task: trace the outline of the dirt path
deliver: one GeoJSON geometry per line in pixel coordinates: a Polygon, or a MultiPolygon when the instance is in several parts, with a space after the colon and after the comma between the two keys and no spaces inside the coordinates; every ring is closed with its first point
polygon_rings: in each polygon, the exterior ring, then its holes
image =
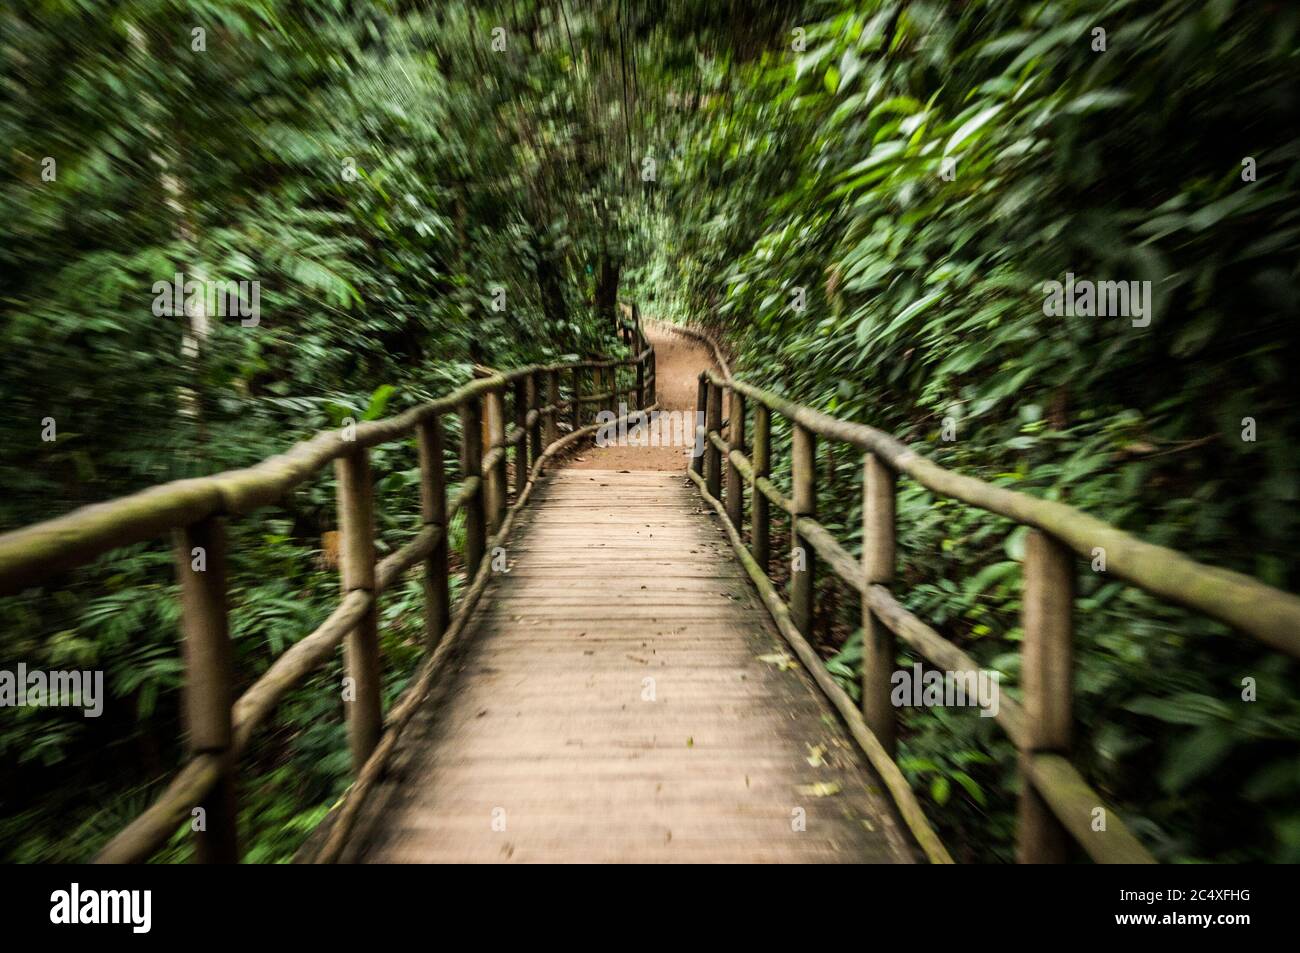
{"type": "MultiPolygon", "coordinates": [[[[661,410],[694,414],[697,395],[697,381],[700,371],[716,366],[706,347],[657,323],[645,323],[646,339],[655,347],[657,371],[656,390],[661,410]]],[[[583,469],[669,471],[685,469],[689,460],[686,446],[650,447],[616,446],[600,448],[591,446],[567,461],[566,468],[583,469]]]]}

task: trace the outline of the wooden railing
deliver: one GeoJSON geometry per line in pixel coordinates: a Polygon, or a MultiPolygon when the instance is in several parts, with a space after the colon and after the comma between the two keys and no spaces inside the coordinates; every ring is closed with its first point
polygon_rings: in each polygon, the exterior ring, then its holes
{"type": "Polygon", "coordinates": [[[977,662],[900,604],[890,587],[895,571],[895,497],[897,477],[905,476],[934,492],[1029,526],[1023,564],[1021,705],[1002,693],[996,719],[1017,748],[1022,781],[1018,812],[1017,859],[1021,862],[1059,862],[1066,858],[1071,835],[1097,862],[1150,863],[1154,860],[1068,760],[1072,734],[1074,554],[1093,559],[1098,548],[1105,550],[1106,572],[1169,601],[1216,618],[1282,652],[1300,658],[1300,599],[1235,572],[1202,565],[1175,551],[1147,543],[1067,505],[1014,492],[942,468],[878,429],[840,420],[748,384],[728,374],[701,373],[697,408],[704,413],[704,453],[694,460],[689,474],[723,521],[730,540],[786,639],[839,711],[894,797],[903,817],[932,862],[951,862],[895,762],[896,724],[890,693],[898,639],[944,671],[979,673],[977,662]],[[861,711],[834,680],[811,645],[817,558],[862,598],[863,662],[861,711]],[[854,559],[816,517],[815,446],[818,437],[857,448],[864,453],[863,554],[854,559]],[[768,578],[770,505],[792,519],[792,570],[788,605],[768,578]],[[791,496],[784,496],[771,481],[771,416],[778,413],[792,425],[791,496]],[[742,538],[747,487],[751,505],[749,549],[742,538]],[[753,426],[747,434],[746,413],[753,404],[753,426]],[[1103,829],[1097,829],[1098,809],[1105,811],[1103,829]]]}
{"type": "Polygon", "coordinates": [[[202,808],[205,829],[197,833],[196,859],[207,862],[232,862],[239,857],[234,775],[253,734],[288,691],[333,656],[342,642],[351,700],[346,703],[347,728],[355,781],[331,815],[328,834],[313,859],[337,860],[366,793],[376,781],[405,724],[428,693],[488,582],[491,562],[484,557],[507,538],[515,514],[526,503],[547,459],[596,430],[595,411],[625,398],[639,410],[655,407],[654,353],[634,319],[628,340],[640,345],[633,358],[532,366],[480,378],[443,397],[390,418],[322,433],[252,467],[165,484],[0,536],[0,596],[41,584],[108,551],[174,532],[182,596],[184,712],[190,758],[153,805],[109,842],[95,860],[103,863],[145,861],[202,808]],[[224,521],[276,503],[331,461],[336,466],[342,600],[321,626],[283,653],[236,701],[228,625],[224,521]],[[422,562],[426,603],[424,634],[426,656],[418,673],[387,714],[382,711],[377,608],[380,595],[422,562]],[[415,434],[418,442],[423,528],[411,541],[381,561],[376,561],[373,485],[368,449],[415,434]],[[452,519],[465,514],[463,557],[468,587],[455,607],[450,600],[448,537],[452,519]],[[460,492],[449,502],[444,464],[444,416],[460,415],[460,492]],[[508,504],[507,456],[514,457],[515,502],[508,504]],[[506,395],[513,401],[513,426],[506,428],[506,395]],[[567,411],[570,433],[560,436],[560,424],[567,411]]]}

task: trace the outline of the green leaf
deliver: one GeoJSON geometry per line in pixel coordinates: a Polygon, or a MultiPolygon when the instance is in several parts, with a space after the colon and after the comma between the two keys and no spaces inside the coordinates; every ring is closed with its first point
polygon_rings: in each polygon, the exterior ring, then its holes
{"type": "Polygon", "coordinates": [[[379,387],[372,393],[368,406],[362,417],[363,421],[373,421],[382,417],[389,401],[396,390],[395,386],[386,384],[379,387]]]}
{"type": "Polygon", "coordinates": [[[944,148],[944,154],[948,155],[956,148],[964,143],[1004,109],[1005,104],[998,104],[987,108],[980,112],[957,129],[950,138],[944,148]]]}
{"type": "Polygon", "coordinates": [[[1167,793],[1177,793],[1218,766],[1231,751],[1235,740],[1227,726],[1219,724],[1212,724],[1184,736],[1171,746],[1160,773],[1160,785],[1167,793]]]}
{"type": "Polygon", "coordinates": [[[1184,693],[1168,698],[1159,698],[1151,696],[1142,696],[1124,705],[1125,709],[1136,714],[1144,714],[1166,723],[1203,726],[1217,720],[1229,720],[1232,716],[1232,711],[1226,703],[1210,696],[1196,693],[1184,693]]]}

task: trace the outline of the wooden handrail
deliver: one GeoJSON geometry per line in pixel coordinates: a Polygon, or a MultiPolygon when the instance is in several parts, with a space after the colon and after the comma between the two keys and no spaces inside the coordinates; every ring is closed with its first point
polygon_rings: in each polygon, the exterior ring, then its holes
{"type": "Polygon", "coordinates": [[[515,512],[526,503],[547,461],[564,447],[597,431],[597,425],[579,426],[580,407],[638,396],[638,386],[616,387],[618,368],[634,368],[640,382],[653,381],[653,347],[645,347],[629,358],[527,366],[478,378],[445,396],[386,419],[321,433],[249,468],[165,484],[0,536],[0,595],[18,591],[119,547],[175,531],[182,586],[187,733],[191,756],[154,803],[108,843],[96,858],[99,863],[144,861],[201,808],[205,821],[195,856],[208,862],[237,860],[233,772],[256,730],[285,694],[347,643],[347,720],[356,781],[333,828],[326,856],[334,855],[360,797],[378,775],[401,730],[467,622],[489,575],[488,547],[505,541],[515,512]],[[336,464],[341,545],[342,591],[338,606],[316,630],[287,649],[232,706],[222,519],[269,506],[330,462],[336,464]],[[418,564],[424,566],[426,664],[387,717],[381,709],[378,597],[418,564]],[[414,434],[419,443],[422,529],[400,549],[378,562],[374,554],[375,516],[368,448],[414,434]],[[453,613],[448,594],[448,531],[454,517],[465,513],[464,563],[472,585],[453,613]],[[461,415],[460,482],[456,497],[448,504],[441,417],[451,412],[461,415]],[[588,370],[612,382],[608,391],[560,400],[558,379],[565,369],[578,376],[588,370]],[[480,423],[486,409],[494,430],[489,453],[482,453],[480,423]],[[507,504],[506,456],[513,451],[515,467],[514,504],[507,504]],[[571,433],[559,436],[556,418],[565,406],[575,411],[571,433]],[[513,394],[513,426],[506,434],[504,397],[513,394]]]}
{"type": "Polygon", "coordinates": [[[1105,549],[1108,574],[1127,580],[1143,590],[1226,623],[1294,657],[1300,657],[1300,598],[1235,571],[1200,564],[1179,552],[1147,542],[1064,503],[1037,498],[950,471],[911,450],[895,438],[874,428],[837,419],[736,379],[705,372],[710,383],[734,389],[814,433],[876,455],[887,466],[935,492],[1046,532],[1089,560],[1095,548],[1105,549]]]}
{"type": "MultiPolygon", "coordinates": [[[[1151,863],[1155,861],[1068,761],[1071,725],[1073,552],[1091,559],[1097,546],[1107,551],[1107,571],[1149,592],[1218,619],[1290,655],[1300,657],[1300,598],[1233,571],[1203,565],[1176,551],[1150,544],[1066,504],[1039,499],[948,471],[879,430],[836,418],[711,369],[700,374],[697,407],[706,421],[699,431],[707,451],[687,472],[724,523],[737,554],[758,585],[781,630],[824,688],[835,683],[810,646],[814,552],[842,581],[861,595],[863,626],[862,728],[871,738],[861,746],[898,801],[905,820],[933,861],[944,857],[928,848],[933,834],[909,791],[898,792],[893,761],[895,713],[889,698],[896,635],[929,661],[955,673],[980,672],[976,661],[905,608],[892,594],[895,476],[902,474],[935,492],[1009,518],[1032,529],[1026,550],[1024,706],[1002,695],[996,717],[1018,750],[1022,783],[1017,857],[1024,863],[1064,859],[1066,836],[1072,836],[1098,862],[1151,863]],[[813,434],[864,451],[863,559],[857,561],[814,516],[813,434]],[[766,573],[768,502],[792,516],[795,553],[789,606],[779,598],[766,573]],[[788,498],[766,478],[770,463],[770,412],[790,421],[794,437],[793,495],[788,498]],[[752,544],[761,561],[745,550],[742,537],[745,486],[753,503],[752,544]],[[755,408],[754,461],[744,453],[745,400],[755,408]],[[723,390],[733,394],[728,437],[724,439],[719,412],[723,390]],[[722,499],[720,465],[727,463],[726,499],[722,499]],[[1096,825],[1096,812],[1102,810],[1105,824],[1096,825]]],[[[845,697],[837,685],[827,694],[841,708],[845,697]]]]}
{"type": "MultiPolygon", "coordinates": [[[[644,364],[654,356],[652,347],[630,358],[530,366],[471,381],[444,397],[423,404],[387,419],[356,424],[354,439],[344,440],[342,427],[324,431],[250,467],[166,483],[106,502],[82,507],[66,515],[0,535],[0,595],[7,595],[37,584],[56,573],[81,565],[108,551],[158,537],[211,516],[247,514],[273,504],[326,465],[351,453],[406,437],[425,419],[452,412],[514,382],[554,371],[593,369],[644,364]]],[[[598,400],[604,395],[590,395],[584,401],[598,400]]]]}

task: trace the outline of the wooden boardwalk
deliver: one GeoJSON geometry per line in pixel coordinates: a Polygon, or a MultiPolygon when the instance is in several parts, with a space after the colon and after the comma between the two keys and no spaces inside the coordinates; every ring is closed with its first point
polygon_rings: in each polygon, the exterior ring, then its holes
{"type": "Polygon", "coordinates": [[[788,653],[715,522],[682,472],[587,470],[558,470],[543,483],[510,539],[508,573],[496,576],[466,635],[464,653],[404,733],[384,784],[371,796],[344,860],[382,862],[914,862],[917,854],[881,787],[822,695],[788,653]]]}

